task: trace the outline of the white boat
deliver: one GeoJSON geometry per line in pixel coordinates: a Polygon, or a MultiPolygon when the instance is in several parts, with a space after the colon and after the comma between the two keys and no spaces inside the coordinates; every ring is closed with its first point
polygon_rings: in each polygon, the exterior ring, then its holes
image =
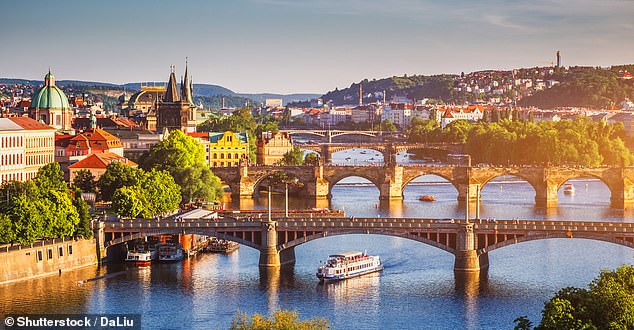
{"type": "Polygon", "coordinates": [[[330,255],[325,263],[319,267],[316,274],[319,279],[326,282],[346,279],[366,274],[383,270],[384,267],[379,256],[369,256],[364,252],[346,252],[338,254],[330,255]]]}
{"type": "Polygon", "coordinates": [[[170,262],[179,261],[184,258],[182,247],[180,244],[161,244],[158,249],[158,255],[159,261],[164,262],[170,262]]]}
{"type": "Polygon", "coordinates": [[[574,195],[575,193],[575,188],[573,184],[565,184],[564,187],[564,194],[569,195],[574,195]]]}
{"type": "Polygon", "coordinates": [[[158,259],[158,252],[155,244],[145,242],[145,243],[136,244],[132,249],[128,250],[127,255],[125,261],[130,263],[134,262],[137,266],[147,266],[151,264],[151,262],[158,259]]]}

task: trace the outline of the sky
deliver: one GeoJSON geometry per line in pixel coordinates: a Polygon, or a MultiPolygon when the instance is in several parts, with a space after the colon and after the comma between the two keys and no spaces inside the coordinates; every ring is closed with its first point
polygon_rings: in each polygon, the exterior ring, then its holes
{"type": "Polygon", "coordinates": [[[585,65],[602,66],[634,63],[634,0],[285,0],[123,0],[91,1],[3,0],[0,24],[0,78],[43,79],[49,67],[58,80],[66,79],[118,83],[168,80],[170,65],[176,65],[176,75],[183,75],[186,56],[194,83],[205,83],[219,85],[240,93],[324,93],[366,79],[418,74],[465,73],[479,70],[547,66],[554,62],[556,51],[561,51],[563,66],[585,65]]]}

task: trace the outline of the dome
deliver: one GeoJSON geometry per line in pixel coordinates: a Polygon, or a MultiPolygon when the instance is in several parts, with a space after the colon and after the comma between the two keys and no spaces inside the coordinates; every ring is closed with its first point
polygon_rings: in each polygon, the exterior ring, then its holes
{"type": "Polygon", "coordinates": [[[32,98],[31,103],[29,108],[34,109],[70,109],[70,108],[67,96],[55,85],[55,78],[49,71],[45,78],[45,84],[32,98]]]}

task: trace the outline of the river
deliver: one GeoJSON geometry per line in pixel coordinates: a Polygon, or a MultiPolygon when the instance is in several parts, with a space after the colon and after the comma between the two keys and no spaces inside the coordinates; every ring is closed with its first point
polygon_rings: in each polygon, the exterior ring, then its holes
{"type": "MultiPolygon", "coordinates": [[[[296,247],[295,267],[277,272],[261,272],[258,266],[258,252],[245,246],[228,255],[203,254],[177,264],[159,264],[146,268],[127,268],[121,264],[112,264],[102,268],[90,267],[56,276],[0,286],[0,309],[5,313],[136,313],[142,314],[142,327],[149,329],[168,329],[189,328],[200,329],[227,328],[237,311],[267,313],[281,308],[295,310],[302,318],[326,317],[336,329],[347,327],[358,329],[512,329],[515,317],[526,315],[537,324],[543,303],[559,289],[568,286],[586,286],[602,270],[633,263],[634,250],[609,243],[578,239],[555,239],[532,241],[505,247],[489,253],[490,270],[478,280],[464,282],[453,275],[453,255],[430,246],[401,238],[373,235],[350,235],[323,238],[296,247]],[[349,250],[366,250],[371,254],[380,255],[386,266],[383,272],[328,285],[320,285],[314,275],[318,263],[330,254],[349,250]],[[125,270],[122,275],[80,285],[76,281],[125,270]]],[[[633,212],[610,208],[609,189],[598,180],[579,179],[571,181],[578,190],[573,197],[559,192],[559,206],[547,209],[535,207],[533,190],[528,183],[512,177],[503,177],[483,187],[481,217],[505,218],[634,221],[633,212]]],[[[347,179],[334,188],[330,208],[345,209],[347,216],[464,218],[464,207],[456,201],[457,193],[451,185],[436,176],[424,176],[407,186],[403,202],[378,203],[378,188],[358,178],[347,179]],[[435,195],[436,202],[418,202],[419,195],[435,195]]],[[[259,197],[246,204],[254,208],[266,208],[266,198],[259,197]]],[[[291,197],[290,206],[300,208],[311,205],[307,201],[291,197]]],[[[273,207],[283,209],[284,202],[281,196],[274,196],[273,207]]],[[[337,153],[334,160],[344,162],[349,155],[337,153]]]]}

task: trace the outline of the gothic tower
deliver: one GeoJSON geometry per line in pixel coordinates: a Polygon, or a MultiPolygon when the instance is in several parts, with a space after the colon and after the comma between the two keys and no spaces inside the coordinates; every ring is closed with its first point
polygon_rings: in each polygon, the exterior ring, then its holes
{"type": "Polygon", "coordinates": [[[170,66],[170,76],[163,99],[159,101],[157,108],[157,130],[161,131],[166,128],[169,130],[178,129],[186,133],[196,132],[196,106],[193,101],[192,94],[193,85],[188,72],[188,65],[186,61],[185,76],[181,81],[180,91],[176,83],[175,70],[175,66],[170,66]]]}

